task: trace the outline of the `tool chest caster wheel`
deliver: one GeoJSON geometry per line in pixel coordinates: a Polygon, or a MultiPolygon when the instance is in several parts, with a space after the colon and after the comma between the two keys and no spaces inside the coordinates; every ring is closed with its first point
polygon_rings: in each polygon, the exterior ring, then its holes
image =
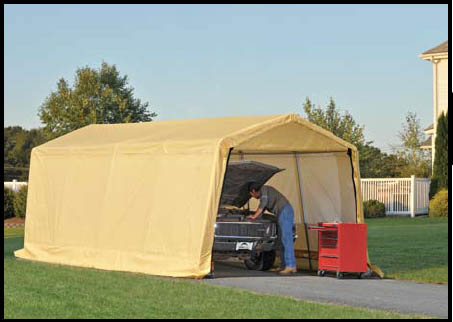
{"type": "Polygon", "coordinates": [[[324,276],[325,275],[325,271],[323,270],[318,270],[317,275],[320,276],[324,276]]]}
{"type": "Polygon", "coordinates": [[[337,272],[336,275],[336,276],[338,279],[342,279],[344,276],[345,275],[341,272],[337,272]]]}

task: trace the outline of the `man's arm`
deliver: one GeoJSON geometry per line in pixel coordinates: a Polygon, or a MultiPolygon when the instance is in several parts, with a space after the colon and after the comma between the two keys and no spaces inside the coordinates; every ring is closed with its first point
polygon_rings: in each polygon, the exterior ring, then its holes
{"type": "Polygon", "coordinates": [[[260,216],[263,211],[263,209],[261,208],[257,208],[257,210],[256,210],[254,215],[250,215],[245,218],[250,219],[252,219],[253,220],[257,218],[259,216],[260,216]]]}

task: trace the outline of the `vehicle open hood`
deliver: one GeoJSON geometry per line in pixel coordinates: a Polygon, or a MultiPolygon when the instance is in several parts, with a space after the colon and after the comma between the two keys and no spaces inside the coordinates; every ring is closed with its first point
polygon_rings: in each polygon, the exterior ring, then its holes
{"type": "Polygon", "coordinates": [[[220,206],[224,206],[228,205],[232,206],[241,207],[250,199],[250,195],[248,191],[248,184],[251,182],[257,182],[262,186],[275,174],[284,170],[271,165],[266,164],[255,161],[240,161],[236,162],[229,162],[227,168],[226,175],[221,198],[220,206]]]}

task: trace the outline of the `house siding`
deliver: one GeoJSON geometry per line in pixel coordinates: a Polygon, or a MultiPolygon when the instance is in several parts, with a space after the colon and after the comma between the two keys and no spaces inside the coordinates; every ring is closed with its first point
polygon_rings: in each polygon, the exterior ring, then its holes
{"type": "Polygon", "coordinates": [[[438,97],[437,108],[436,122],[437,124],[437,119],[443,111],[445,114],[448,110],[448,59],[441,59],[437,64],[437,93],[438,97]]]}
{"type": "Polygon", "coordinates": [[[434,164],[435,152],[435,144],[438,118],[442,113],[446,113],[448,110],[449,83],[448,52],[448,40],[440,45],[432,49],[427,51],[420,55],[422,59],[430,61],[432,63],[433,73],[433,128],[425,131],[425,135],[431,135],[431,147],[427,145],[428,140],[424,144],[423,148],[431,148],[432,160],[434,164]]]}

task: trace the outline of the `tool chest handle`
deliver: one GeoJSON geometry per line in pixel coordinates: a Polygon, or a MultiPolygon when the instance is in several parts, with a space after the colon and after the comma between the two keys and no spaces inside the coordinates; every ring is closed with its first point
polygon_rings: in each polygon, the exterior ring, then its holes
{"type": "Polygon", "coordinates": [[[318,226],[309,226],[308,228],[309,230],[326,231],[337,231],[337,227],[335,226],[322,226],[324,227],[318,226]]]}

